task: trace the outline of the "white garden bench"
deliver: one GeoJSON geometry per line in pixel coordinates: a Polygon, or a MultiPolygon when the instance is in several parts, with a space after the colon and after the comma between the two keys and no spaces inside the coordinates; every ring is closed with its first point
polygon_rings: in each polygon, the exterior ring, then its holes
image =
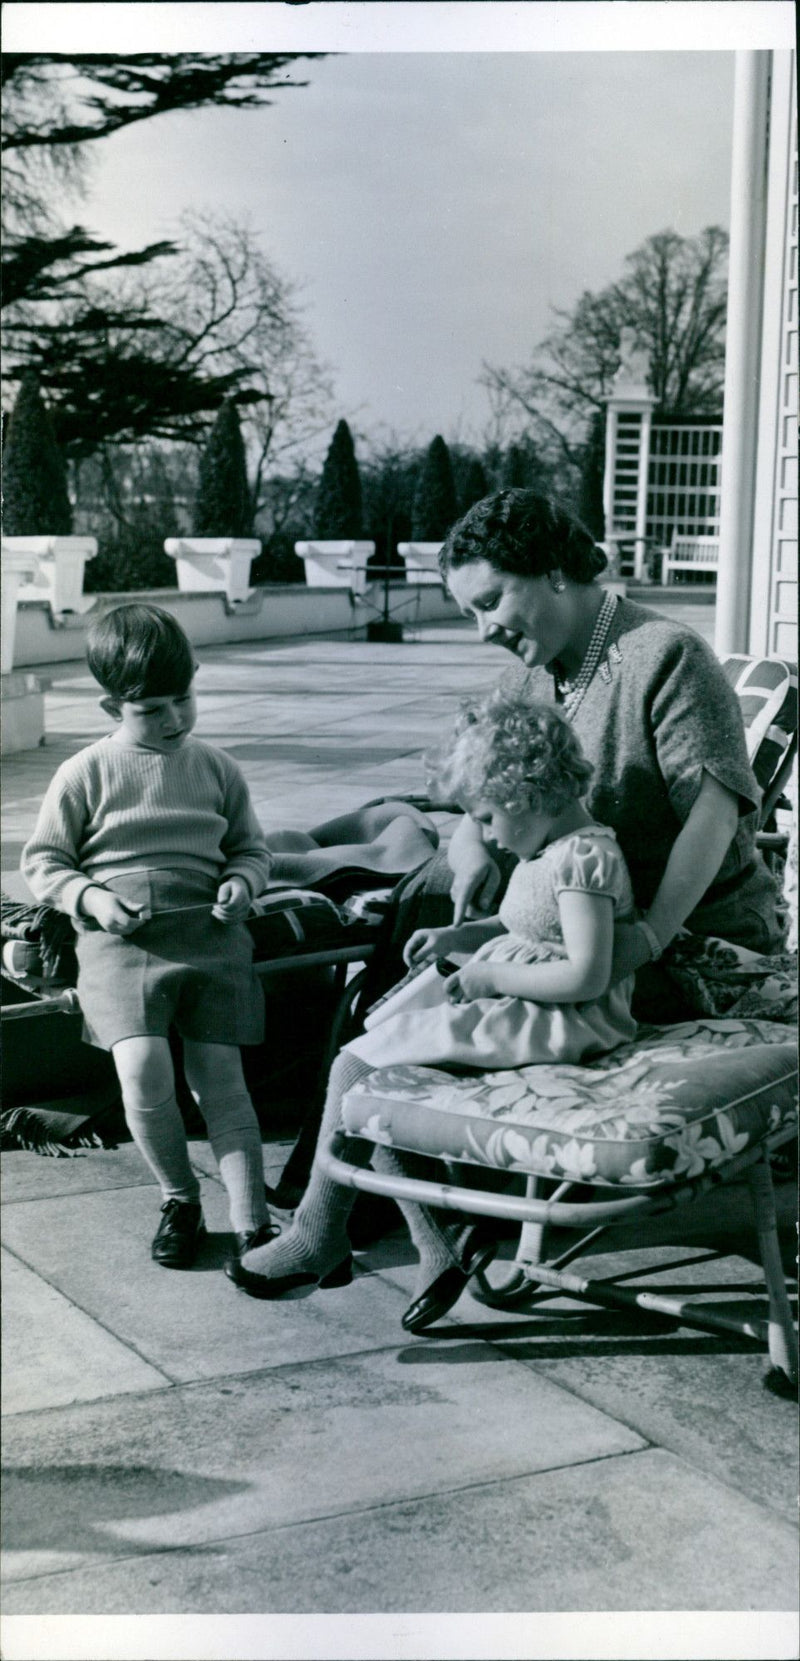
{"type": "Polygon", "coordinates": [[[669,584],[671,571],[684,570],[692,572],[708,571],[716,574],[719,560],[719,539],[715,536],[686,536],[674,535],[670,547],[664,550],[662,557],[661,580],[664,586],[669,584]]]}

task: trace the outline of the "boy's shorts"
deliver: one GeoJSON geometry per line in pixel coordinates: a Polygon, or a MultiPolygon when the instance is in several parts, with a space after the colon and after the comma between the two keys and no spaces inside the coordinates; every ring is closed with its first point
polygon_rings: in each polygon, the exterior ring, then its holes
{"type": "Polygon", "coordinates": [[[171,1027],[185,1038],[199,1042],[235,1046],[259,1044],[264,1038],[264,1005],[262,989],[252,967],[253,941],[245,923],[223,924],[210,916],[221,879],[184,870],[124,873],[103,883],[123,900],[145,904],[154,915],[127,937],[114,935],[82,924],[75,940],[79,967],[77,988],[84,1019],[84,1039],[107,1051],[123,1039],[142,1035],[166,1037],[171,1027]],[[197,906],[197,910],[175,911],[180,907],[197,906]]]}

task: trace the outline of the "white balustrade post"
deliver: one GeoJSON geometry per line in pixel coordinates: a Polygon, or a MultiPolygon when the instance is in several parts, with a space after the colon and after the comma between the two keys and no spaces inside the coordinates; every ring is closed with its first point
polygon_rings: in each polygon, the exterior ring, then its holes
{"type": "Polygon", "coordinates": [[[354,597],[363,596],[370,578],[366,568],[369,559],[375,554],[375,541],[357,539],[313,539],[294,543],[295,554],[304,562],[306,584],[310,587],[349,587],[354,597]]]}
{"type": "Polygon", "coordinates": [[[85,563],[97,555],[97,540],[90,536],[2,536],[2,571],[6,569],[7,559],[14,555],[33,562],[34,578],[21,578],[19,598],[23,600],[45,600],[49,605],[55,622],[68,615],[84,613],[94,604],[94,598],[83,594],[85,563]]]}
{"type": "Polygon", "coordinates": [[[166,555],[175,560],[179,592],[218,592],[224,594],[229,605],[236,606],[248,600],[254,592],[249,583],[251,563],[261,553],[261,542],[258,538],[206,537],[186,537],[165,539],[164,548],[166,555]]]}
{"type": "Polygon", "coordinates": [[[442,580],[438,558],[442,542],[411,542],[398,543],[398,553],[405,563],[406,582],[414,584],[423,585],[441,584],[442,580]]]}

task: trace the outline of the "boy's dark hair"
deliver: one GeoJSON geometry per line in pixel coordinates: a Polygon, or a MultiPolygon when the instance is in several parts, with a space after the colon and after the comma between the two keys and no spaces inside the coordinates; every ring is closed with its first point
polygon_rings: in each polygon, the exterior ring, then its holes
{"type": "Polygon", "coordinates": [[[131,603],[117,607],[101,616],[90,628],[87,645],[87,660],[90,671],[108,696],[120,702],[185,693],[192,681],[196,667],[192,646],[180,625],[171,614],[154,605],[131,603]]]}

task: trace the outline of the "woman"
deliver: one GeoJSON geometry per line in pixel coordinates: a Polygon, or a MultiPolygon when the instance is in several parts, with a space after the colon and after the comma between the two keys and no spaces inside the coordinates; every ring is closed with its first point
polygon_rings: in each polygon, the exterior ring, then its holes
{"type": "MultiPolygon", "coordinates": [[[[635,1011],[639,1019],[663,1022],[687,1013],[673,982],[657,961],[683,926],[696,935],[720,937],[759,952],[775,951],[780,943],[775,884],[755,845],[760,792],[749,764],[739,703],[712,651],[695,632],[604,590],[595,580],[607,562],[587,531],[559,507],[533,491],[506,490],[479,501],[452,530],[441,551],[441,566],[448,588],[464,613],[475,619],[481,640],[506,647],[519,661],[519,678],[532,699],[561,706],[596,772],[586,802],[595,819],[614,828],[630,871],[641,920],[616,930],[615,977],[638,970],[635,1011]]],[[[509,863],[486,845],[478,826],[466,815],[454,833],[445,859],[435,860],[396,890],[392,936],[374,970],[374,993],[403,971],[398,952],[414,928],[448,920],[450,899],[456,919],[493,910],[509,874],[509,863]]]]}
{"type": "MultiPolygon", "coordinates": [[[[636,973],[635,1015],[661,1023],[687,1013],[660,959],[681,927],[767,953],[780,945],[773,879],[754,847],[760,792],[748,763],[739,702],[710,650],[696,633],[605,591],[595,580],[607,562],[587,531],[560,508],[533,491],[507,490],[478,502],[451,531],[440,554],[443,576],[462,611],[475,619],[482,640],[505,646],[517,659],[520,683],[531,700],[560,705],[595,772],[586,800],[593,819],[613,829],[628,865],[640,919],[615,929],[613,979],[636,973]]],[[[438,856],[397,890],[393,926],[372,984],[373,996],[403,973],[402,950],[414,930],[495,910],[513,862],[484,843],[481,827],[466,814],[453,835],[446,857],[438,856]]],[[[354,1196],[325,1177],[315,1161],[307,1191],[287,1235],[244,1256],[233,1278],[254,1296],[278,1297],[293,1285],[346,1275],[346,1221],[354,1196]]],[[[488,1260],[485,1241],[471,1229],[464,1239],[451,1234],[423,1207],[403,1206],[421,1261],[417,1295],[402,1321],[407,1330],[419,1331],[450,1309],[476,1267],[488,1260]]],[[[340,1099],[364,1072],[345,1050],[332,1068],[321,1133],[324,1140],[338,1127],[340,1099]]],[[[400,1163],[391,1149],[376,1148],[373,1164],[400,1163]]],[[[348,1156],[363,1162],[368,1156],[363,1142],[354,1141],[348,1156]]]]}

